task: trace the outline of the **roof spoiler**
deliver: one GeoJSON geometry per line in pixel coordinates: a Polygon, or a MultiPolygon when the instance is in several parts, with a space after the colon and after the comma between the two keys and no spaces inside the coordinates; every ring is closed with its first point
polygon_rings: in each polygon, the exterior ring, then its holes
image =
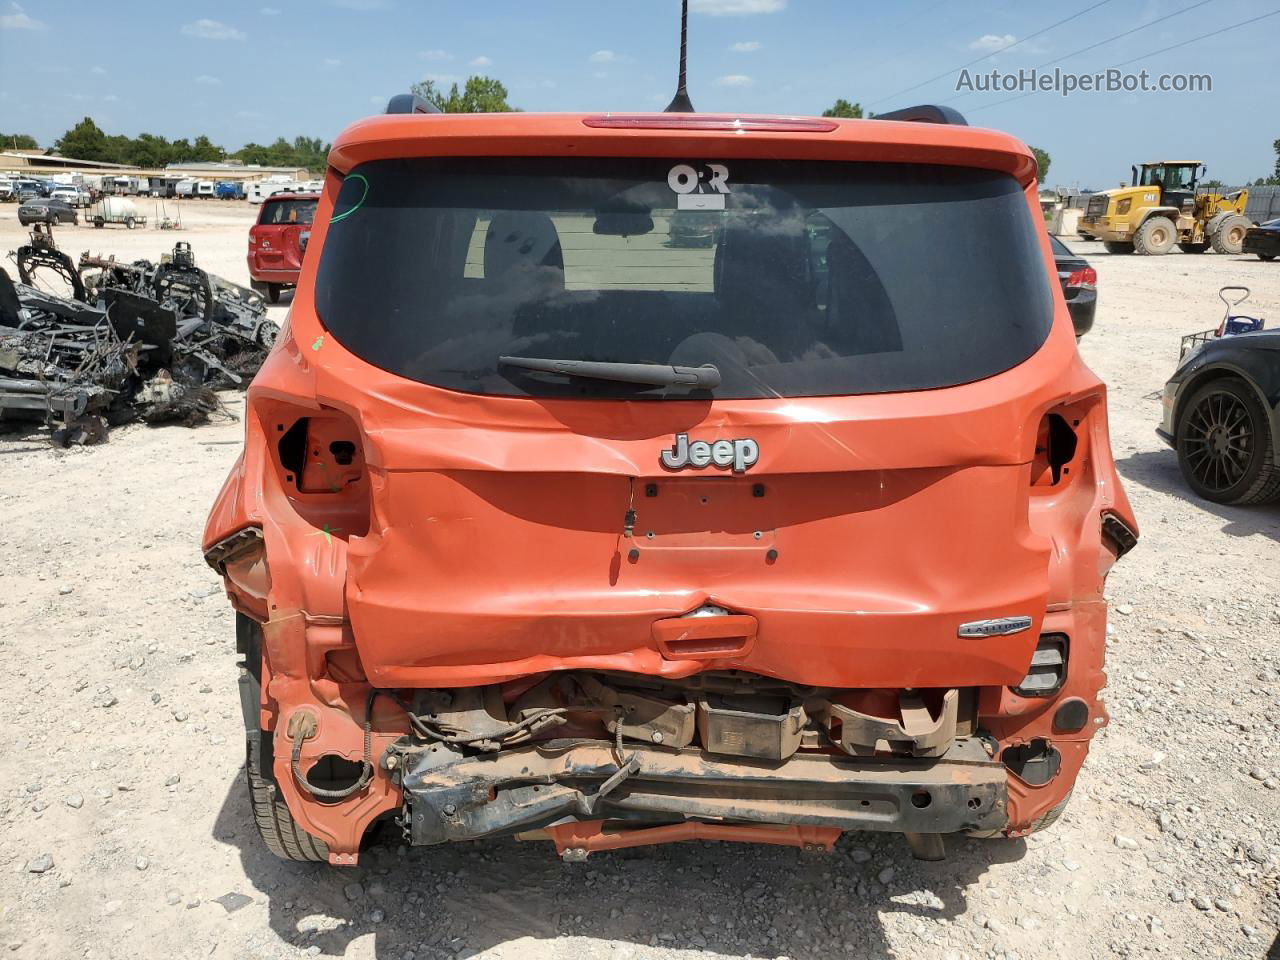
{"type": "Polygon", "coordinates": [[[388,102],[385,112],[387,114],[433,114],[442,112],[436,104],[414,94],[405,94],[394,95],[388,102]]]}
{"type": "Polygon", "coordinates": [[[898,121],[936,123],[954,125],[968,125],[963,115],[953,108],[939,105],[922,104],[885,113],[877,114],[872,119],[898,121]]]}

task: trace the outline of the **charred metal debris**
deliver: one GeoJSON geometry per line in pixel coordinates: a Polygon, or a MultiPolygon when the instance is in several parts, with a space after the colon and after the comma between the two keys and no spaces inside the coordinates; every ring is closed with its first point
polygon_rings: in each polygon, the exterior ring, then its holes
{"type": "Polygon", "coordinates": [[[14,251],[18,282],[0,267],[0,418],[42,421],[50,428],[55,445],[105,441],[108,427],[131,422],[201,424],[217,412],[229,417],[214,391],[247,386],[274,342],[277,331],[259,294],[199,269],[189,244],[181,241],[158,264],[144,259],[128,263],[83,253],[78,264],[56,246],[50,228],[37,223],[27,244],[14,251]]]}

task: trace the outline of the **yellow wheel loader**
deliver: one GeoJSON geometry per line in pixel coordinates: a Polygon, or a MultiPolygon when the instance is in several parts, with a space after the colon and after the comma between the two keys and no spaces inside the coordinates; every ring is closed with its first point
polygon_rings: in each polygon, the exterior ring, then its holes
{"type": "Polygon", "coordinates": [[[1131,185],[1091,195],[1077,229],[1082,238],[1101,240],[1110,253],[1166,254],[1176,244],[1184,253],[1202,253],[1210,247],[1221,254],[1240,254],[1245,231],[1254,224],[1244,215],[1248,197],[1247,189],[1225,194],[1208,189],[1198,189],[1197,184],[1207,168],[1197,161],[1142,163],[1134,167],[1131,185]]]}

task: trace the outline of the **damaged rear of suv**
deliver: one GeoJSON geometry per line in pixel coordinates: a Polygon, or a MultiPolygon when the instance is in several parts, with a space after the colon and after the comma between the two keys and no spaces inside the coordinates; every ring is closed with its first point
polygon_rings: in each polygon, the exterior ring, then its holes
{"type": "Polygon", "coordinates": [[[281,856],[353,864],[369,826],[388,819],[414,844],[509,836],[550,838],[562,856],[695,837],[829,848],[846,829],[903,832],[918,857],[941,857],[946,833],[1020,836],[1050,824],[1063,810],[1093,734],[1103,725],[1104,576],[1136,540],[1136,526],[1113,469],[1103,386],[1081,361],[1038,214],[1034,158],[1016,139],[954,123],[701,115],[448,115],[405,112],[360,121],[336,142],[287,329],[248,394],[245,449],[214,506],[203,543],[237,610],[251,798],[264,839],[281,856]]]}

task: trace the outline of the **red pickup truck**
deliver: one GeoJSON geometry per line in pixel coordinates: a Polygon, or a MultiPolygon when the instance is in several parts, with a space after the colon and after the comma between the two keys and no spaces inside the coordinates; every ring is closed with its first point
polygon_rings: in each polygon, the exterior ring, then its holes
{"type": "Polygon", "coordinates": [[[319,198],[319,193],[278,193],[264,200],[257,220],[250,232],[247,258],[252,287],[265,295],[271,303],[278,303],[283,288],[296,286],[319,198]]]}

